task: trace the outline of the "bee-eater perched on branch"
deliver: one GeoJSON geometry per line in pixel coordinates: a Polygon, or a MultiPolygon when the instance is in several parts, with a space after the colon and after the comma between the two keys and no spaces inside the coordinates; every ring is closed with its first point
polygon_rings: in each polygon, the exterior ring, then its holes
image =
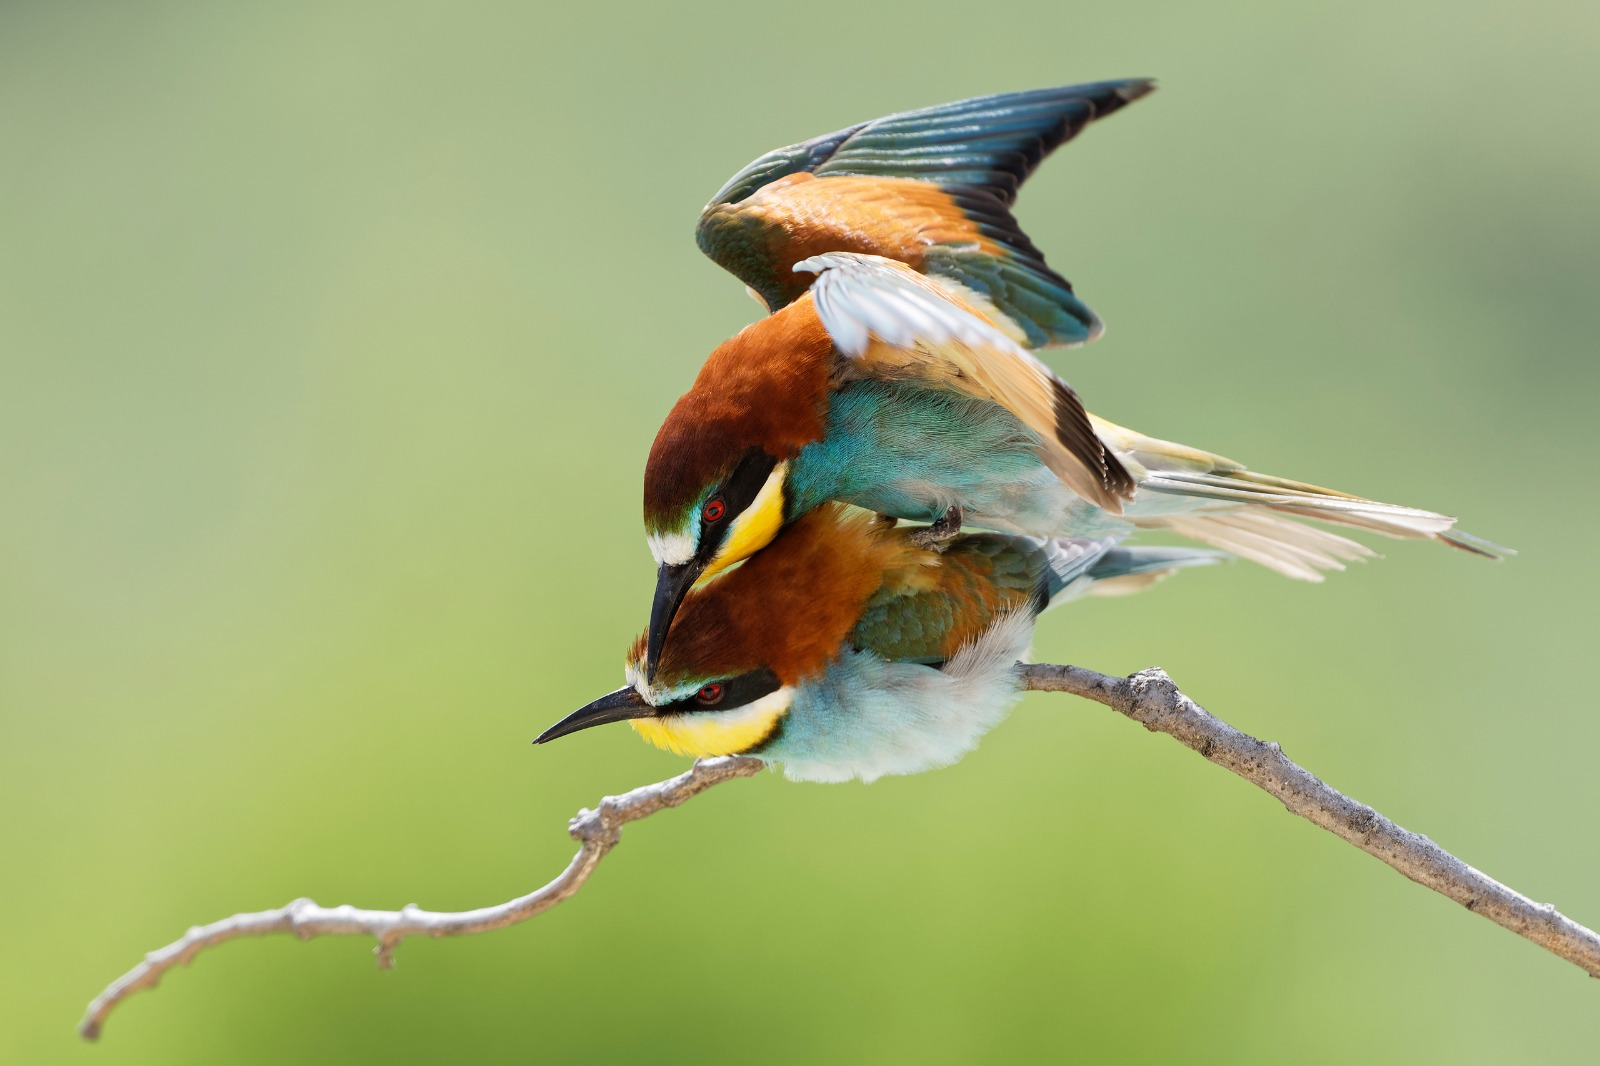
{"type": "Polygon", "coordinates": [[[1185,548],[1116,548],[1111,540],[1052,541],[996,534],[957,535],[935,551],[913,533],[860,510],[830,504],[810,511],[742,566],[689,594],[671,627],[654,681],[647,680],[643,635],[627,655],[627,685],[570,715],[537,738],[540,743],[595,725],[625,720],[656,746],[690,756],[744,754],[782,765],[793,780],[835,781],[919,772],[955,762],[1008,713],[1022,694],[1015,664],[1027,654],[1036,616],[1048,606],[1080,595],[1134,592],[1175,569],[1216,562],[1221,553],[1185,548]]]}
{"type": "MultiPolygon", "coordinates": [[[[1096,438],[1071,387],[1022,350],[1022,345],[1080,344],[1098,335],[1101,323],[1026,237],[1010,213],[1019,187],[1045,156],[1093,121],[1152,91],[1146,78],[981,97],[878,119],[766,154],[731,179],[702,213],[696,236],[706,254],[743,280],[773,314],[717,349],[660,431],[646,475],[645,520],[659,575],[647,647],[651,671],[676,605],[694,582],[760,549],[797,510],[782,499],[787,463],[824,437],[833,394],[851,380],[876,380],[968,396],[984,409],[1004,407],[1027,424],[1044,461],[1069,490],[1114,513],[1132,492],[1132,480],[1096,438]],[[795,269],[814,255],[848,251],[893,259],[936,280],[935,299],[948,293],[976,312],[986,331],[1010,342],[967,353],[949,345],[910,366],[904,358],[841,360],[805,295],[815,271],[795,269]]],[[[937,474],[929,487],[951,497],[941,516],[961,502],[937,474]]],[[[968,325],[950,338],[958,348],[968,325]]]]}
{"type": "Polygon", "coordinates": [[[658,576],[646,646],[646,675],[652,675],[673,613],[690,587],[761,550],[786,523],[828,500],[841,500],[897,518],[934,523],[941,534],[965,522],[1045,538],[1099,536],[1142,528],[1168,529],[1241,555],[1293,578],[1309,580],[1372,552],[1355,541],[1296,521],[1308,517],[1398,537],[1435,539],[1485,555],[1501,549],[1451,530],[1455,519],[1253,472],[1221,456],[1139,434],[1087,415],[1074,392],[1025,348],[1026,343],[1089,338],[1092,319],[1004,212],[1007,244],[941,243],[954,210],[973,189],[1008,207],[1020,182],[1047,151],[1094,116],[1150,90],[1139,80],[990,98],[888,118],[766,156],[733,181],[701,217],[700,241],[777,309],[716,349],[659,430],[646,467],[643,517],[658,576]],[[1056,309],[1083,327],[1079,334],[1044,312],[1050,292],[1056,309]],[[1007,119],[1014,98],[1032,125],[1007,119]],[[784,287],[770,280],[785,272],[806,280],[784,287]],[[1051,106],[1076,117],[1044,122],[1051,106]],[[831,241],[839,247],[795,261],[831,241]]]}

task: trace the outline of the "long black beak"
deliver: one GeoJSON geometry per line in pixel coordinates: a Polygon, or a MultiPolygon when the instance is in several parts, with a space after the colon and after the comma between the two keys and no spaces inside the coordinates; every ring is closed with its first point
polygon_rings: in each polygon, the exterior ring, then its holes
{"type": "Polygon", "coordinates": [[[569,715],[542,733],[533,743],[540,744],[590,727],[649,716],[655,713],[655,708],[650,704],[632,687],[625,687],[599,698],[569,715]]]}
{"type": "Polygon", "coordinates": [[[647,683],[654,680],[661,652],[672,621],[685,596],[704,568],[704,564],[695,560],[685,564],[660,564],[647,634],[645,671],[647,683]]]}

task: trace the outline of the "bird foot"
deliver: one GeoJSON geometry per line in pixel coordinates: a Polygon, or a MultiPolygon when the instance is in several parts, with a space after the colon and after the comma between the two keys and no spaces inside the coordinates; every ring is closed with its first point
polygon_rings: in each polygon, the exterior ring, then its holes
{"type": "Polygon", "coordinates": [[[962,508],[958,505],[952,505],[938,520],[926,527],[911,534],[912,541],[924,549],[942,552],[949,541],[959,533],[963,522],[962,508]]]}

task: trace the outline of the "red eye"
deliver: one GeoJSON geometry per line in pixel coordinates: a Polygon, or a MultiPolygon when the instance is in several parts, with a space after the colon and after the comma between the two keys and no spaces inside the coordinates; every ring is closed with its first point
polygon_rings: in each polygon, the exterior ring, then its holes
{"type": "Polygon", "coordinates": [[[710,683],[701,688],[696,694],[694,698],[697,704],[709,707],[720,703],[725,696],[725,686],[721,683],[710,683]]]}
{"type": "Polygon", "coordinates": [[[713,498],[706,503],[703,508],[703,520],[708,523],[714,523],[722,519],[726,511],[725,504],[721,498],[713,498]]]}

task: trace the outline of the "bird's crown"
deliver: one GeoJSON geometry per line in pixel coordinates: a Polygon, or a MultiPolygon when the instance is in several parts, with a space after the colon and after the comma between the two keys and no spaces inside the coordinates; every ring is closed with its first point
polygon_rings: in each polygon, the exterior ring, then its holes
{"type": "Polygon", "coordinates": [[[643,513],[648,534],[658,537],[682,535],[695,524],[697,508],[732,475],[752,450],[762,451],[778,462],[793,457],[803,446],[823,436],[827,396],[833,372],[833,345],[808,299],[753,323],[711,353],[690,390],[677,401],[658,432],[646,463],[643,513]]]}

